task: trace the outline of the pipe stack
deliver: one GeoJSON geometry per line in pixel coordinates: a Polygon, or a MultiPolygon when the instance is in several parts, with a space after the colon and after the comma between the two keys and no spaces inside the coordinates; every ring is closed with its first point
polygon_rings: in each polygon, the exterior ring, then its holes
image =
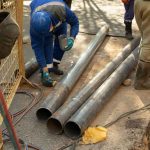
{"type": "Polygon", "coordinates": [[[95,92],[78,110],[67,122],[65,125],[64,130],[65,134],[70,137],[70,138],[75,139],[81,136],[82,134],[94,119],[98,113],[104,106],[105,104],[122,83],[136,66],[138,61],[138,48],[136,48],[122,63],[110,76],[95,92]]]}
{"type": "Polygon", "coordinates": [[[37,114],[38,119],[43,120],[47,120],[60,106],[64,103],[68,96],[71,90],[83,72],[87,66],[97,50],[103,42],[108,32],[109,27],[107,24],[102,27],[90,43],[87,48],[84,52],[80,57],[77,62],[64,78],[60,83],[56,85],[54,89],[48,96],[44,102],[39,109],[38,109],[36,114],[37,114]]]}
{"type": "Polygon", "coordinates": [[[77,93],[73,96],[73,98],[68,99],[48,120],[47,125],[51,132],[58,134],[62,133],[64,125],[69,118],[80,108],[82,104],[84,104],[86,100],[90,97],[103,82],[113,73],[116,69],[131,53],[138,45],[140,41],[140,37],[137,37],[130,43],[126,46],[124,48],[111,62],[107,64],[105,68],[100,71],[95,77],[77,93]]]}
{"type": "Polygon", "coordinates": [[[104,40],[107,34],[109,26],[106,23],[99,31],[90,43],[85,51],[79,58],[77,62],[63,79],[62,79],[60,83],[56,85],[53,91],[49,94],[44,102],[38,110],[36,114],[38,119],[43,120],[47,120],[47,126],[50,131],[56,134],[60,134],[64,131],[66,135],[73,139],[75,139],[82,135],[85,130],[93,120],[97,114],[108,100],[121,84],[127,77],[136,65],[138,58],[138,46],[140,42],[140,37],[135,38],[132,42],[125,47],[111,62],[107,64],[105,68],[100,71],[92,80],[77,93],[73,97],[69,99],[65,102],[70,92],[77,81],[94,55],[97,50],[100,46],[104,40]]]}

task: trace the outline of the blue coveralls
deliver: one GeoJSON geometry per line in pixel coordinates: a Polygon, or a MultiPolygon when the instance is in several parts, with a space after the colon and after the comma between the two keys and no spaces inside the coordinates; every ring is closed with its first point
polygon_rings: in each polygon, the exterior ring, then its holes
{"type": "Polygon", "coordinates": [[[126,4],[124,4],[125,10],[124,21],[128,22],[132,22],[132,21],[134,17],[134,0],[128,0],[130,1],[126,4]]]}
{"type": "MultiPolygon", "coordinates": [[[[66,35],[67,33],[67,23],[70,24],[71,28],[70,32],[70,36],[75,38],[79,31],[79,22],[77,17],[67,6],[64,2],[63,0],[33,0],[31,3],[30,8],[31,6],[31,16],[37,7],[50,2],[54,2],[56,1],[64,3],[65,5],[66,18],[66,22],[64,22],[53,31],[43,35],[44,34],[40,34],[34,31],[34,30],[31,25],[30,28],[30,32],[32,49],[33,49],[38,63],[41,69],[48,66],[46,65],[48,65],[53,63],[53,59],[56,62],[60,62],[64,54],[64,51],[61,50],[59,43],[58,36],[64,34],[66,35]],[[54,37],[55,34],[55,39],[54,37]]],[[[60,20],[59,20],[49,12],[52,22],[53,26],[57,25],[60,20]]]]}

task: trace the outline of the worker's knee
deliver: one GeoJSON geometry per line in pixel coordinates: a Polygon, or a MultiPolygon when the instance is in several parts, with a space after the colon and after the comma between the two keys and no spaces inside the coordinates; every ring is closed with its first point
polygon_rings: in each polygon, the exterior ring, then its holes
{"type": "Polygon", "coordinates": [[[150,62],[150,47],[148,48],[141,48],[140,55],[139,54],[139,59],[146,62],[150,62]]]}

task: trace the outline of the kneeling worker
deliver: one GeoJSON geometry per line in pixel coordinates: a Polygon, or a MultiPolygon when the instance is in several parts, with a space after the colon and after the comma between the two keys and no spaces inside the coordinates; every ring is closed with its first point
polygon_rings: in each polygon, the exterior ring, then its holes
{"type": "Polygon", "coordinates": [[[51,78],[50,73],[52,72],[58,75],[62,75],[63,71],[60,70],[58,66],[64,54],[64,52],[69,50],[73,47],[74,41],[75,38],[79,31],[79,22],[77,17],[74,12],[70,10],[70,9],[65,3],[63,0],[33,0],[30,5],[31,9],[30,31],[32,50],[33,48],[36,58],[36,59],[40,67],[41,73],[41,79],[44,86],[48,86],[49,87],[53,86],[55,81],[51,78]],[[64,49],[61,48],[59,41],[59,36],[62,35],[67,35],[67,24],[70,24],[70,36],[66,38],[66,43],[67,43],[64,49]]]}

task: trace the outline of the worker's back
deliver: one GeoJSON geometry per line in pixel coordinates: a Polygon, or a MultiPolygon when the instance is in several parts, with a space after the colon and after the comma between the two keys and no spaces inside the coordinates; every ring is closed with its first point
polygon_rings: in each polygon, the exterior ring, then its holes
{"type": "Polygon", "coordinates": [[[63,2],[64,4],[64,1],[62,0],[33,0],[30,5],[31,9],[31,13],[32,12],[39,6],[46,4],[50,2],[63,2]]]}

